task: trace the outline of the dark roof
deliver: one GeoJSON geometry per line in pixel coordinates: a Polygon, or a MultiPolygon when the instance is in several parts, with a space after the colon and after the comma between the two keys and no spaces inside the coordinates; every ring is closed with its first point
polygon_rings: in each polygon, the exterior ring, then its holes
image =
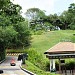
{"type": "Polygon", "coordinates": [[[44,54],[57,54],[62,53],[60,54],[65,53],[71,53],[75,52],[75,43],[69,42],[61,42],[57,44],[45,52],[44,54]]]}

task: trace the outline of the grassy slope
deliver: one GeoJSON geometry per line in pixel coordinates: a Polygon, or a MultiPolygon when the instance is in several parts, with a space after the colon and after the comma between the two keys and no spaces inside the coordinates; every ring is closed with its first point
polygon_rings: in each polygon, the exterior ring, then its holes
{"type": "MultiPolygon", "coordinates": [[[[59,42],[70,40],[72,35],[73,36],[73,34],[75,31],[72,30],[51,31],[51,32],[45,32],[45,33],[43,33],[42,35],[34,35],[32,36],[33,39],[32,39],[32,45],[31,45],[32,48],[35,48],[35,49],[38,52],[38,54],[40,53],[42,55],[45,57],[44,52],[59,42]]],[[[44,74],[46,75],[52,75],[47,73],[45,74],[45,72],[43,74],[41,74],[42,73],[41,70],[38,68],[36,67],[36,70],[35,70],[35,66],[34,65],[31,66],[31,63],[27,63],[28,66],[26,67],[27,69],[30,70],[36,73],[37,75],[44,75],[44,74]],[[41,71],[39,72],[39,70],[41,71]],[[30,66],[31,66],[31,67],[30,66]]],[[[42,61],[45,61],[45,60],[42,60],[42,61]]],[[[35,61],[36,63],[38,62],[35,61]]]]}
{"type": "Polygon", "coordinates": [[[33,38],[32,41],[32,47],[37,49],[37,52],[38,50],[41,54],[42,53],[50,48],[56,44],[56,43],[61,42],[65,40],[69,40],[73,34],[75,32],[71,30],[63,30],[61,31],[57,31],[45,32],[44,34],[40,35],[33,35],[32,38],[33,38]]]}
{"type": "Polygon", "coordinates": [[[46,72],[40,69],[28,61],[26,61],[26,65],[23,65],[23,68],[25,68],[34,73],[38,75],[51,75],[50,72],[46,72]]]}

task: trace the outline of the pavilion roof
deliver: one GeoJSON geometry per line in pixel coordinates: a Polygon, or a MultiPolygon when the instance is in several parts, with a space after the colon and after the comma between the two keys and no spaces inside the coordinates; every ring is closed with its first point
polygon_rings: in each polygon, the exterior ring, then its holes
{"type": "Polygon", "coordinates": [[[69,42],[61,42],[57,44],[45,52],[44,54],[58,54],[61,53],[59,54],[66,53],[75,53],[75,43],[69,42]]]}

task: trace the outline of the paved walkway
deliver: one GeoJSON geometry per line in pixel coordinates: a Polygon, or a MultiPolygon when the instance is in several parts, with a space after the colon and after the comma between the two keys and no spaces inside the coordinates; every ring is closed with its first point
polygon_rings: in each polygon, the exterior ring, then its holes
{"type": "Polygon", "coordinates": [[[7,56],[5,61],[1,64],[0,65],[0,70],[4,70],[2,71],[5,73],[1,74],[0,75],[31,75],[27,73],[20,69],[21,61],[17,61],[17,57],[15,56],[7,56]],[[10,62],[12,58],[14,58],[16,63],[16,66],[12,66],[11,67],[10,62]]]}
{"type": "Polygon", "coordinates": [[[25,71],[19,70],[13,70],[15,71],[11,70],[3,70],[4,72],[5,73],[1,74],[0,75],[29,75],[24,72],[25,71]]]}

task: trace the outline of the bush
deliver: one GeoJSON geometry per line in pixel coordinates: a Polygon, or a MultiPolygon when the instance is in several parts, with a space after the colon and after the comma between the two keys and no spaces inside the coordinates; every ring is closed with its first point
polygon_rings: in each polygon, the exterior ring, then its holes
{"type": "Polygon", "coordinates": [[[26,60],[26,65],[24,66],[23,64],[23,68],[25,68],[30,71],[38,75],[51,75],[50,72],[46,72],[40,69],[36,66],[34,65],[30,62],[26,60]]]}
{"type": "Polygon", "coordinates": [[[50,62],[46,62],[46,71],[50,71],[50,62]]]}
{"type": "Polygon", "coordinates": [[[35,31],[34,34],[35,35],[40,35],[44,32],[41,30],[37,30],[39,31],[35,31]]]}
{"type": "Polygon", "coordinates": [[[46,60],[41,53],[39,53],[35,48],[31,48],[28,50],[26,50],[26,52],[28,55],[28,60],[32,63],[39,68],[43,70],[46,70],[47,69],[46,64],[47,64],[46,60]]]}
{"type": "Polygon", "coordinates": [[[66,68],[66,69],[71,70],[69,69],[74,69],[75,63],[75,61],[70,61],[65,64],[66,68]]]}
{"type": "MultiPolygon", "coordinates": [[[[71,59],[70,60],[66,59],[68,60],[65,60],[65,64],[62,65],[61,68],[62,66],[65,71],[65,66],[67,70],[68,70],[72,69],[70,70],[74,69],[75,63],[75,61],[71,59]]],[[[55,65],[56,65],[56,69],[58,72],[59,68],[59,62],[57,61],[55,65]]]]}

